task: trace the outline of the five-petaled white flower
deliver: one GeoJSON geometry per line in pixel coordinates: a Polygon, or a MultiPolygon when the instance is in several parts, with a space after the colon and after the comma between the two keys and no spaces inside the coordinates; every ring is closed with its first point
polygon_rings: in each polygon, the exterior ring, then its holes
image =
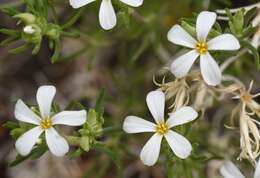
{"type": "MultiPolygon", "coordinates": [[[[225,178],[245,178],[245,177],[235,165],[230,161],[225,161],[223,166],[221,167],[220,171],[221,175],[225,178]]],[[[255,170],[254,177],[252,178],[260,178],[260,162],[259,160],[255,170]]]]}
{"type": "Polygon", "coordinates": [[[61,136],[57,132],[53,126],[56,125],[60,125],[79,126],[85,123],[86,119],[87,112],[85,110],[77,111],[63,111],[57,114],[53,115],[51,112],[51,108],[52,102],[56,92],[56,88],[53,86],[40,86],[37,92],[36,97],[40,112],[40,116],[39,116],[31,110],[28,107],[22,100],[18,100],[15,106],[15,118],[20,121],[32,124],[37,126],[26,132],[18,138],[15,144],[17,150],[21,155],[25,156],[29,154],[38,140],[38,139],[43,132],[45,133],[45,139],[50,151],[57,156],[62,156],[66,154],[69,150],[69,146],[66,140],[61,136]]]}
{"type": "Polygon", "coordinates": [[[149,109],[156,123],[156,124],[145,120],[135,116],[127,116],[123,124],[123,128],[125,132],[130,133],[155,132],[155,133],[144,146],[140,154],[140,157],[144,164],[150,166],[154,165],[158,159],[160,151],[161,143],[163,136],[166,139],[172,150],[179,158],[184,159],[188,157],[191,153],[192,147],[190,143],[186,138],[179,134],[169,129],[173,127],[184,124],[191,121],[195,119],[198,115],[196,111],[190,107],[182,107],[175,112],[169,114],[169,119],[165,122],[164,118],[165,100],[165,94],[160,91],[153,91],[148,94],[146,100],[149,109]]]}
{"type": "Polygon", "coordinates": [[[208,51],[211,50],[236,50],[240,48],[239,42],[236,37],[231,34],[223,34],[212,39],[207,42],[207,37],[210,31],[216,20],[216,13],[212,12],[204,11],[199,14],[197,20],[196,25],[197,41],[189,34],[179,25],[174,25],[168,33],[168,40],[175,44],[183,46],[192,49],[191,51],[181,56],[174,61],[171,66],[171,72],[178,78],[182,78],[187,74],[195,60],[200,56],[200,63],[201,73],[204,80],[208,85],[216,86],[216,85],[220,84],[221,80],[221,72],[219,66],[213,58],[208,51]]]}
{"type": "MultiPolygon", "coordinates": [[[[117,21],[116,14],[112,4],[111,0],[102,0],[99,12],[99,20],[100,24],[103,29],[108,30],[112,29],[116,25],[117,21]]],[[[70,5],[74,8],[79,8],[88,4],[95,1],[96,0],[70,0],[70,5]]],[[[143,4],[143,0],[119,0],[122,2],[130,6],[137,7],[142,5],[143,4]]]]}

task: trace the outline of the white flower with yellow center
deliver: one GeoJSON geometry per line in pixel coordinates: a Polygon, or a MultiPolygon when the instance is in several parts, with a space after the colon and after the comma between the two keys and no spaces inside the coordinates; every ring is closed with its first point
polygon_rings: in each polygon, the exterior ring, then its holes
{"type": "MultiPolygon", "coordinates": [[[[221,175],[225,178],[245,178],[245,177],[235,165],[230,161],[225,161],[224,165],[221,167],[220,171],[221,175]]],[[[260,163],[258,160],[258,164],[257,164],[253,178],[260,178],[260,163]]]]}
{"type": "Polygon", "coordinates": [[[222,76],[219,66],[210,54],[209,51],[222,50],[238,50],[240,47],[239,41],[231,34],[223,34],[212,39],[207,42],[207,37],[210,31],[216,20],[216,13],[212,12],[204,11],[198,15],[196,25],[197,41],[189,34],[179,25],[174,25],[168,33],[168,40],[175,44],[183,46],[192,49],[192,50],[176,59],[171,66],[171,71],[177,78],[181,78],[185,76],[189,71],[196,59],[200,56],[200,67],[202,76],[205,82],[209,85],[215,86],[220,84],[222,76]]]}
{"type": "Polygon", "coordinates": [[[125,132],[130,133],[155,132],[155,133],[148,141],[143,148],[140,154],[140,158],[145,165],[150,166],[154,165],[158,159],[160,151],[161,143],[163,137],[166,139],[171,148],[175,155],[182,159],[186,158],[190,155],[192,148],[191,144],[186,138],[179,134],[171,130],[173,127],[184,124],[191,121],[195,119],[198,115],[196,111],[190,107],[182,107],[175,112],[169,114],[169,119],[165,122],[164,118],[165,100],[165,94],[160,91],[151,91],[147,96],[146,101],[149,109],[156,123],[156,124],[135,116],[127,116],[123,124],[123,128],[125,132]]]}
{"type": "Polygon", "coordinates": [[[39,116],[31,110],[28,107],[22,100],[18,100],[15,106],[15,118],[20,121],[32,124],[37,126],[26,132],[18,138],[15,144],[17,150],[21,155],[25,156],[29,154],[38,140],[38,139],[43,132],[45,133],[45,139],[51,153],[57,156],[62,156],[66,154],[69,150],[69,146],[66,140],[61,136],[57,132],[53,126],[56,125],[60,125],[79,126],[85,123],[87,115],[87,113],[85,110],[77,111],[63,111],[57,114],[53,115],[52,116],[51,109],[52,102],[56,92],[56,88],[53,86],[41,86],[38,90],[36,96],[37,102],[39,106],[40,116],[39,116]]]}
{"type": "MultiPolygon", "coordinates": [[[[112,29],[116,25],[117,21],[116,14],[112,4],[111,0],[102,0],[99,12],[99,20],[100,24],[103,29],[108,30],[112,29]]],[[[70,5],[74,8],[79,8],[88,4],[95,1],[96,0],[70,0],[70,5]]],[[[122,2],[130,6],[135,7],[141,6],[143,4],[143,0],[119,0],[122,2]]]]}

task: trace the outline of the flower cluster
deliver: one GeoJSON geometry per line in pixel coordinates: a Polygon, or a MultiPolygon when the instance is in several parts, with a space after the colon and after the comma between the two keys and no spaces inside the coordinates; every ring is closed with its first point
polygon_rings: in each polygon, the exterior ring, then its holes
{"type": "MultiPolygon", "coordinates": [[[[223,30],[217,22],[218,16],[216,12],[202,11],[195,18],[187,23],[184,19],[180,25],[174,25],[166,35],[168,40],[174,44],[184,47],[182,55],[175,57],[169,66],[170,72],[174,79],[166,82],[166,75],[161,83],[154,81],[158,89],[148,93],[146,97],[146,103],[155,123],[136,116],[127,116],[119,127],[126,133],[154,133],[141,150],[140,158],[144,165],[153,166],[160,158],[160,152],[162,152],[161,158],[167,158],[167,167],[172,167],[168,162],[179,161],[191,157],[191,164],[195,160],[201,158],[192,155],[196,150],[190,141],[189,132],[182,132],[194,127],[193,121],[198,118],[198,111],[202,119],[205,111],[213,105],[213,101],[221,101],[230,99],[236,105],[232,110],[230,119],[232,128],[238,129],[240,136],[240,151],[239,159],[246,159],[256,166],[254,178],[260,178],[260,162],[256,163],[260,154],[260,134],[259,130],[260,106],[256,99],[260,94],[252,94],[253,81],[251,82],[248,90],[241,81],[234,76],[224,73],[225,69],[233,62],[237,60],[238,56],[250,50],[258,62],[259,55],[254,47],[259,47],[259,31],[254,35],[250,34],[256,29],[251,24],[244,28],[246,21],[242,16],[251,16],[244,14],[244,10],[238,10],[233,17],[230,11],[226,10],[229,22],[227,29],[223,30]],[[224,62],[220,65],[215,59],[222,57],[220,51],[228,52],[229,58],[223,58],[224,62]],[[199,57],[199,68],[192,66],[199,57]],[[245,40],[249,40],[253,35],[252,44],[245,40]],[[164,110],[170,110],[166,116],[164,110]],[[228,98],[229,94],[233,96],[228,98]]],[[[53,86],[40,86],[35,97],[39,106],[30,108],[20,99],[15,103],[14,116],[20,123],[12,127],[11,134],[16,140],[15,147],[22,159],[27,158],[36,151],[42,154],[47,150],[56,156],[63,156],[69,153],[70,146],[76,147],[70,156],[78,156],[100,144],[103,151],[113,155],[105,147],[102,142],[96,139],[102,135],[104,121],[103,112],[98,103],[95,109],[91,109],[87,112],[81,104],[75,109],[66,109],[60,112],[53,101],[57,89],[53,86]],[[60,125],[79,127],[70,135],[60,134],[60,125]],[[37,150],[41,145],[44,147],[44,152],[37,150]]],[[[22,28],[18,31],[4,30],[0,31],[11,35],[7,42],[21,38],[26,43],[18,51],[24,50],[33,45],[33,55],[39,52],[43,38],[48,37],[50,49],[54,49],[53,62],[57,61],[60,53],[60,35],[77,36],[77,34],[63,31],[76,22],[82,11],[78,10],[68,23],[60,26],[54,10],[53,20],[57,23],[53,23],[47,12],[51,5],[46,1],[46,7],[38,8],[39,4],[32,1],[28,6],[29,12],[23,13],[15,12],[12,16],[22,22],[22,28]],[[43,8],[42,12],[36,11],[43,8]]],[[[109,30],[115,27],[117,23],[117,13],[114,8],[115,3],[111,0],[100,0],[99,17],[99,23],[104,30],[109,30]]],[[[231,161],[226,161],[219,171],[226,178],[241,178],[245,177],[231,161]]],[[[76,10],[97,0],[69,0],[70,5],[76,10]]],[[[133,7],[138,7],[143,4],[143,0],[119,0],[119,6],[121,3],[133,7]]],[[[145,43],[138,53],[147,47],[145,43]]],[[[183,161],[183,171],[187,164],[183,161]]],[[[193,176],[192,170],[189,176],[193,176]]],[[[215,152],[210,150],[211,154],[215,152]]]]}

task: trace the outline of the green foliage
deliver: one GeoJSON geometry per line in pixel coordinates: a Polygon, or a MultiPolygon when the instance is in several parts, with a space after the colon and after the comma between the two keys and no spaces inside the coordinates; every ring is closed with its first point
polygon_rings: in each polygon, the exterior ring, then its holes
{"type": "Polygon", "coordinates": [[[39,145],[33,149],[31,153],[29,155],[25,156],[17,155],[15,160],[9,163],[9,167],[10,166],[12,167],[17,165],[28,159],[37,159],[41,157],[48,149],[47,145],[45,144],[41,144],[39,145]]]}
{"type": "MultiPolygon", "coordinates": [[[[80,110],[88,108],[87,118],[86,123],[71,133],[63,135],[71,146],[71,150],[66,157],[71,159],[79,157],[91,151],[98,155],[94,158],[93,169],[101,168],[99,173],[94,172],[95,178],[104,177],[106,171],[110,170],[112,161],[116,167],[117,177],[123,177],[123,165],[132,159],[137,159],[137,155],[128,145],[134,142],[141,146],[140,139],[132,139],[126,136],[122,129],[122,119],[128,114],[140,113],[141,116],[146,112],[144,99],[146,90],[151,89],[153,75],[159,78],[164,75],[168,77],[168,70],[157,70],[161,67],[171,62],[170,57],[174,54],[182,53],[181,48],[174,47],[166,40],[167,32],[172,25],[179,23],[189,33],[196,39],[196,19],[199,11],[208,7],[213,11],[219,8],[231,7],[233,2],[229,0],[221,0],[209,1],[208,5],[202,1],[172,1],[168,0],[160,1],[145,0],[145,5],[139,8],[133,8],[126,5],[117,0],[112,1],[115,9],[118,22],[117,26],[113,30],[107,31],[100,29],[97,15],[100,1],[78,9],[73,9],[64,5],[64,1],[34,0],[23,0],[16,3],[12,3],[0,7],[0,11],[11,18],[13,22],[17,23],[17,27],[1,27],[0,31],[6,39],[0,42],[0,46],[8,46],[9,53],[18,54],[31,49],[32,55],[39,55],[46,45],[52,52],[52,56],[48,57],[52,63],[61,62],[68,63],[82,55],[87,58],[85,69],[88,71],[93,69],[98,71],[97,78],[108,82],[99,86],[109,88],[101,90],[92,109],[89,109],[84,102],[71,101],[64,110],[80,110]],[[78,49],[72,53],[63,50],[64,40],[76,41],[78,49]],[[106,155],[106,160],[103,166],[98,165],[99,155],[106,155]],[[105,60],[99,60],[100,55],[104,55],[105,60]],[[104,105],[108,103],[108,109],[104,110],[104,105]],[[29,32],[24,29],[29,26],[29,32]]],[[[194,172],[201,178],[205,177],[205,165],[211,160],[223,160],[227,153],[217,146],[209,142],[210,132],[217,126],[197,120],[185,126],[180,126],[175,129],[189,138],[192,142],[193,151],[189,159],[183,160],[176,157],[164,139],[162,145],[162,160],[158,164],[165,166],[165,174],[169,178],[193,178],[194,172]]],[[[257,27],[253,27],[252,20],[259,13],[259,9],[253,8],[249,10],[241,9],[234,13],[227,9],[225,13],[218,14],[224,16],[225,20],[216,22],[209,34],[209,40],[224,33],[232,33],[240,40],[241,50],[233,52],[221,52],[215,51],[211,54],[218,59],[220,64],[243,50],[247,55],[242,56],[240,60],[235,63],[227,73],[232,74],[238,73],[240,77],[250,69],[255,68],[260,69],[259,51],[251,43],[252,36],[256,33],[257,27]],[[255,59],[251,61],[250,56],[255,59]]],[[[39,159],[48,149],[43,134],[31,153],[27,156],[17,155],[16,159],[8,165],[15,166],[28,159],[39,159]]],[[[14,140],[33,127],[32,125],[7,121],[2,127],[10,130],[10,135],[14,140]]],[[[59,104],[53,103],[52,110],[53,115],[60,111],[59,104]]],[[[34,112],[39,115],[39,107],[30,107],[34,112]]],[[[194,86],[187,91],[191,93],[198,87],[194,86]]],[[[207,85],[207,90],[213,93],[213,89],[207,85]]],[[[194,83],[201,79],[197,79],[189,83],[194,83]]],[[[191,96],[190,100],[194,99],[198,96],[191,96]]],[[[86,178],[91,171],[86,171],[86,178]]],[[[217,108],[214,103],[213,110],[217,108]]]]}

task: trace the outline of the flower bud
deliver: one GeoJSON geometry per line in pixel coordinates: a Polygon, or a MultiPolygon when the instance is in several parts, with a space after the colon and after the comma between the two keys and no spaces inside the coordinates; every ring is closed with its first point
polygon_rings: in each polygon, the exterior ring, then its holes
{"type": "Polygon", "coordinates": [[[27,42],[37,44],[35,43],[40,43],[42,39],[42,32],[41,28],[38,25],[34,24],[30,24],[32,25],[28,25],[23,28],[22,38],[27,42]]]}
{"type": "Polygon", "coordinates": [[[23,23],[27,25],[31,24],[35,22],[36,18],[33,14],[29,13],[22,13],[18,14],[13,17],[18,18],[23,22],[23,23]]]}
{"type": "Polygon", "coordinates": [[[89,151],[90,147],[90,140],[88,136],[84,136],[80,138],[80,147],[85,151],[89,151]]]}
{"type": "Polygon", "coordinates": [[[61,36],[60,35],[61,30],[59,26],[54,24],[48,24],[48,27],[46,33],[45,33],[47,37],[53,40],[57,39],[61,36]]]}
{"type": "Polygon", "coordinates": [[[31,25],[28,25],[23,28],[23,32],[27,34],[32,34],[36,31],[35,30],[31,25]]]}

